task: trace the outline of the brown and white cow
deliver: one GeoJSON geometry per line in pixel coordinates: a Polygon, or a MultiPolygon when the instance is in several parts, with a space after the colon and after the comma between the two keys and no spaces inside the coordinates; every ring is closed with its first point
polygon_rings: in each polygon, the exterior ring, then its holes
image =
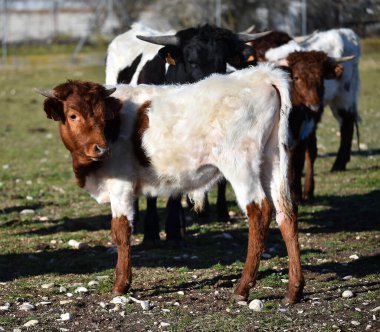
{"type": "Polygon", "coordinates": [[[183,192],[190,193],[195,201],[202,202],[204,193],[223,176],[231,183],[240,206],[247,214],[249,225],[248,251],[242,277],[234,292],[234,298],[238,300],[247,299],[250,289],[255,284],[261,254],[263,250],[273,211],[285,242],[289,257],[289,283],[285,301],[292,303],[301,300],[304,283],[301,268],[297,226],[297,208],[291,197],[288,177],[289,115],[291,106],[287,73],[268,65],[257,66],[226,75],[215,74],[197,83],[179,86],[118,85],[115,92],[95,83],[72,81],[59,85],[51,92],[45,94],[44,109],[48,117],[58,121],[62,140],[72,155],[74,172],[79,185],[85,188],[100,203],[110,202],[112,213],[112,237],[119,250],[115,273],[114,293],[123,293],[130,287],[132,279],[131,266],[131,226],[134,198],[143,195],[161,195],[166,196],[183,192]]]}
{"type": "Polygon", "coordinates": [[[292,81],[291,98],[293,107],[290,116],[290,126],[295,143],[291,153],[292,175],[292,191],[295,196],[294,199],[299,202],[310,199],[314,197],[314,163],[317,156],[317,144],[316,133],[317,125],[321,118],[323,110],[324,86],[324,80],[339,79],[343,73],[343,67],[340,62],[352,60],[352,56],[338,59],[328,57],[326,53],[319,51],[300,51],[290,53],[285,60],[280,61],[279,64],[285,66],[290,73],[292,81]],[[302,194],[301,178],[304,166],[306,160],[304,189],[302,194]]]}

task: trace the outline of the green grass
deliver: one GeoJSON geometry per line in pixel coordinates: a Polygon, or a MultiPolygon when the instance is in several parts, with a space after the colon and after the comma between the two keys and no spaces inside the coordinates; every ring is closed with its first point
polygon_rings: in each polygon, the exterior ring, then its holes
{"type": "MultiPolygon", "coordinates": [[[[359,108],[362,120],[360,127],[362,151],[357,151],[356,141],[353,146],[353,155],[347,172],[335,173],[329,172],[339,144],[338,125],[328,108],[318,129],[319,158],[316,163],[316,197],[313,203],[299,207],[299,224],[302,259],[306,280],[305,301],[293,307],[285,308],[280,304],[287,285],[282,280],[288,276],[286,250],[276,225],[272,223],[267,248],[272,257],[261,261],[257,285],[250,293],[250,299],[259,298],[265,301],[264,312],[257,313],[231,302],[230,294],[241,273],[246,251],[247,225],[242,215],[231,223],[197,223],[192,212],[186,215],[190,219],[187,236],[182,248],[161,247],[148,251],[137,244],[133,249],[133,295],[151,299],[155,308],[145,313],[137,304],[127,304],[124,317],[99,307],[99,301],[109,302],[116,256],[106,251],[110,244],[110,212],[108,206],[100,206],[75,184],[69,155],[60,141],[56,122],[47,119],[42,108],[43,99],[32,88],[50,88],[70,78],[104,82],[104,49],[86,50],[75,65],[71,63],[67,46],[58,47],[47,56],[39,47],[11,57],[8,61],[9,66],[0,69],[0,283],[0,306],[9,301],[12,305],[11,312],[0,312],[0,326],[8,330],[21,326],[31,317],[41,320],[40,331],[52,331],[63,308],[58,301],[68,298],[56,288],[43,290],[41,284],[53,282],[74,291],[73,283],[81,282],[85,285],[98,276],[109,276],[90,291],[67,307],[75,313],[75,320],[67,325],[72,330],[93,330],[91,319],[103,329],[128,327],[132,330],[160,330],[159,323],[163,321],[171,324],[167,329],[171,331],[330,331],[353,329],[350,320],[359,320],[364,331],[367,322],[375,327],[370,310],[378,304],[379,292],[378,266],[380,231],[379,223],[380,179],[380,111],[380,45],[376,39],[363,42],[364,53],[361,63],[362,90],[359,108]],[[32,315],[17,310],[17,298],[38,302],[46,296],[54,302],[50,307],[37,309],[32,315]],[[90,248],[83,250],[73,250],[67,244],[70,239],[86,242],[90,248]],[[356,295],[353,299],[341,299],[340,294],[343,289],[353,289],[356,295]],[[21,215],[20,211],[26,208],[35,209],[34,215],[21,215]],[[223,232],[231,233],[233,240],[215,237],[223,232]],[[358,254],[359,260],[349,259],[352,254],[358,254]],[[353,279],[343,280],[346,275],[352,275],[353,279]],[[181,289],[186,295],[177,294],[181,289]]],[[[238,211],[232,191],[228,188],[228,197],[231,210],[238,211]]],[[[159,199],[160,216],[164,215],[165,199],[159,199]]],[[[141,242],[141,223],[135,238],[141,242]]],[[[216,196],[214,190],[210,195],[212,206],[216,196]]],[[[140,206],[145,209],[144,199],[140,206]]]]}

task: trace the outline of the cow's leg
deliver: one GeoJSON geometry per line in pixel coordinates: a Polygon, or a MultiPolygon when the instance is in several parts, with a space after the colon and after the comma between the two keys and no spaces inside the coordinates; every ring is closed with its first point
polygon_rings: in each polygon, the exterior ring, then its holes
{"type": "Polygon", "coordinates": [[[167,205],[166,209],[168,213],[165,226],[166,236],[166,240],[169,242],[176,243],[180,241],[182,237],[183,228],[184,222],[185,224],[183,209],[181,203],[181,195],[176,195],[178,196],[173,196],[168,199],[167,205]]]}
{"type": "Polygon", "coordinates": [[[298,239],[297,216],[297,208],[294,208],[292,215],[288,216],[282,212],[278,212],[276,216],[276,220],[279,225],[281,232],[283,238],[285,242],[289,259],[288,290],[285,298],[284,299],[284,303],[289,304],[295,303],[300,301],[303,296],[304,280],[301,269],[300,254],[298,239]]]}
{"type": "Polygon", "coordinates": [[[317,155],[317,144],[316,131],[314,130],[309,137],[306,143],[305,162],[305,176],[304,183],[303,200],[308,200],[314,198],[314,163],[316,159],[317,155]]]}
{"type": "Polygon", "coordinates": [[[250,288],[254,286],[256,282],[257,273],[259,266],[261,255],[264,249],[266,239],[268,232],[271,219],[272,210],[269,201],[265,197],[260,204],[260,205],[253,202],[247,205],[246,211],[248,217],[249,229],[248,246],[247,255],[241,279],[234,292],[234,299],[238,301],[243,300],[247,300],[250,288]]]}
{"type": "Polygon", "coordinates": [[[132,223],[134,235],[135,233],[137,228],[137,224],[139,220],[140,215],[139,212],[139,202],[138,198],[136,198],[133,203],[133,219],[132,223]]]}
{"type": "Polygon", "coordinates": [[[115,270],[115,280],[112,292],[115,294],[122,294],[128,290],[131,284],[132,280],[132,274],[131,267],[132,269],[131,256],[131,235],[132,229],[126,216],[122,216],[118,217],[113,217],[111,224],[112,234],[112,239],[118,250],[117,262],[115,270]]]}
{"type": "Polygon", "coordinates": [[[334,163],[331,171],[342,171],[346,170],[346,164],[350,161],[352,140],[353,136],[355,119],[354,114],[343,109],[339,109],[338,113],[341,118],[340,135],[340,145],[336,159],[334,163]]]}
{"type": "Polygon", "coordinates": [[[159,219],[157,211],[157,197],[147,197],[147,207],[145,216],[144,221],[144,237],[143,241],[144,245],[148,246],[152,246],[156,244],[160,240],[159,233],[159,219]]]}
{"type": "MultiPolygon", "coordinates": [[[[202,205],[202,209],[201,211],[197,211],[196,216],[198,224],[199,223],[204,223],[208,222],[210,213],[210,207],[209,202],[208,195],[209,194],[205,193],[202,205]]],[[[194,203],[191,198],[187,195],[186,197],[187,205],[189,209],[194,209],[194,203]]]]}
{"type": "Polygon", "coordinates": [[[299,204],[302,200],[302,176],[305,160],[305,152],[306,146],[305,141],[300,141],[297,145],[291,152],[290,161],[291,159],[291,166],[289,170],[292,196],[293,200],[299,204]]]}
{"type": "Polygon", "coordinates": [[[222,221],[225,222],[230,220],[227,206],[226,195],[226,188],[227,182],[225,178],[223,178],[218,184],[218,190],[216,206],[217,210],[217,215],[218,221],[222,221]]]}

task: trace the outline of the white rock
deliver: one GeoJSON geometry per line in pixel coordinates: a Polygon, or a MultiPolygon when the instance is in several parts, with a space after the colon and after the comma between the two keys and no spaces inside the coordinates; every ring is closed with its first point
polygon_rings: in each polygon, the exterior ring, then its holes
{"type": "Polygon", "coordinates": [[[360,322],[356,321],[351,321],[351,324],[355,326],[359,326],[360,324],[360,322]]]}
{"type": "Polygon", "coordinates": [[[281,282],[286,284],[287,282],[288,284],[288,279],[281,279],[281,282]]]}
{"type": "Polygon", "coordinates": [[[35,310],[36,307],[34,307],[36,306],[28,302],[24,302],[21,306],[20,304],[19,310],[26,311],[28,311],[35,310]]]}
{"type": "Polygon", "coordinates": [[[67,298],[68,297],[72,297],[74,295],[71,293],[66,293],[67,298]]]}
{"type": "Polygon", "coordinates": [[[343,290],[342,297],[345,298],[351,298],[355,295],[354,294],[351,290],[345,290],[344,292],[343,290]]]}
{"type": "Polygon", "coordinates": [[[258,299],[256,299],[252,300],[249,304],[249,309],[253,310],[254,311],[261,311],[263,309],[264,305],[262,301],[258,299]]]}
{"type": "Polygon", "coordinates": [[[75,249],[85,249],[89,247],[89,245],[88,244],[83,242],[79,242],[75,240],[71,239],[73,240],[69,240],[68,245],[74,248],[75,249]]]}
{"type": "Polygon", "coordinates": [[[352,279],[352,276],[350,275],[346,275],[348,276],[343,277],[343,280],[348,280],[352,279]]]}
{"type": "Polygon", "coordinates": [[[61,306],[62,305],[68,304],[73,302],[73,300],[62,300],[59,302],[61,306]]]}
{"type": "Polygon", "coordinates": [[[21,332],[23,331],[19,328],[15,328],[14,327],[13,332],[21,332]]]}
{"type": "Polygon", "coordinates": [[[352,254],[354,255],[349,256],[349,258],[355,260],[359,259],[359,256],[356,254],[352,254]]]}
{"type": "Polygon", "coordinates": [[[65,321],[73,320],[72,319],[73,317],[71,313],[68,312],[60,315],[60,320],[65,321]]]}
{"type": "Polygon", "coordinates": [[[88,291],[89,290],[85,287],[81,286],[75,289],[75,293],[87,293],[88,291]]]}
{"type": "Polygon", "coordinates": [[[43,284],[42,283],[41,288],[45,289],[49,289],[54,287],[56,285],[53,283],[46,283],[48,284],[43,284]]]}
{"type": "Polygon", "coordinates": [[[49,305],[53,303],[49,301],[43,301],[36,304],[39,305],[49,305]]]}
{"type": "Polygon", "coordinates": [[[149,310],[151,307],[150,303],[148,302],[150,301],[144,301],[146,300],[142,301],[141,300],[140,304],[143,310],[149,310]]]}
{"type": "Polygon", "coordinates": [[[380,306],[377,307],[371,310],[371,312],[375,312],[380,311],[380,306]]]}
{"type": "Polygon", "coordinates": [[[0,306],[0,311],[6,311],[10,309],[10,303],[6,302],[8,303],[6,303],[2,306],[0,306]]]}
{"type": "Polygon", "coordinates": [[[170,323],[164,322],[160,322],[160,327],[166,327],[170,326],[170,323]]]}
{"type": "Polygon", "coordinates": [[[34,214],[35,212],[34,210],[30,209],[24,209],[19,213],[22,215],[27,215],[34,214]]]}
{"type": "Polygon", "coordinates": [[[160,310],[165,313],[169,313],[171,311],[169,309],[163,308],[165,309],[160,310]]]}
{"type": "Polygon", "coordinates": [[[186,294],[183,292],[185,291],[178,291],[177,294],[182,295],[186,294]]]}
{"type": "Polygon", "coordinates": [[[88,281],[88,286],[95,286],[99,284],[99,282],[94,280],[93,280],[89,282],[88,281]]]}
{"type": "Polygon", "coordinates": [[[32,200],[35,199],[31,196],[26,196],[26,200],[32,200]]]}
{"type": "Polygon", "coordinates": [[[110,278],[109,277],[109,276],[96,276],[95,279],[99,281],[105,280],[110,278]]]}
{"type": "Polygon", "coordinates": [[[115,304],[119,304],[124,305],[128,303],[129,303],[129,299],[127,297],[123,296],[116,296],[118,297],[114,297],[110,302],[110,303],[115,304]]]}
{"type": "MultiPolygon", "coordinates": [[[[40,216],[38,219],[41,221],[47,221],[50,219],[46,216],[40,216]]],[[[51,241],[49,242],[54,243],[52,241],[55,241],[53,240],[51,241]]]]}
{"type": "Polygon", "coordinates": [[[244,306],[248,305],[247,304],[247,301],[238,301],[237,304],[244,306]]]}
{"type": "Polygon", "coordinates": [[[63,293],[67,291],[67,290],[64,286],[60,286],[59,291],[61,293],[63,293]]]}
{"type": "Polygon", "coordinates": [[[23,325],[25,327],[29,327],[37,325],[39,322],[38,320],[31,320],[27,322],[23,325]]]}
{"type": "Polygon", "coordinates": [[[106,308],[107,306],[108,305],[104,302],[100,302],[99,304],[102,308],[106,308]]]}

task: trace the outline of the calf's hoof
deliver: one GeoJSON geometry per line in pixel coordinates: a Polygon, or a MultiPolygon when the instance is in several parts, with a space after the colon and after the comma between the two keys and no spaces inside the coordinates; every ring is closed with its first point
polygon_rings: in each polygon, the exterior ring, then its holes
{"type": "Polygon", "coordinates": [[[232,298],[234,302],[245,301],[247,301],[248,297],[249,296],[245,296],[233,293],[232,298]]]}
{"type": "Polygon", "coordinates": [[[282,302],[285,305],[291,305],[300,302],[303,297],[303,289],[305,284],[304,281],[300,281],[302,282],[298,283],[288,290],[286,295],[282,302]]]}
{"type": "Polygon", "coordinates": [[[129,284],[125,285],[115,284],[117,283],[115,283],[112,289],[112,294],[117,295],[122,295],[126,293],[129,290],[130,286],[129,284]]]}

